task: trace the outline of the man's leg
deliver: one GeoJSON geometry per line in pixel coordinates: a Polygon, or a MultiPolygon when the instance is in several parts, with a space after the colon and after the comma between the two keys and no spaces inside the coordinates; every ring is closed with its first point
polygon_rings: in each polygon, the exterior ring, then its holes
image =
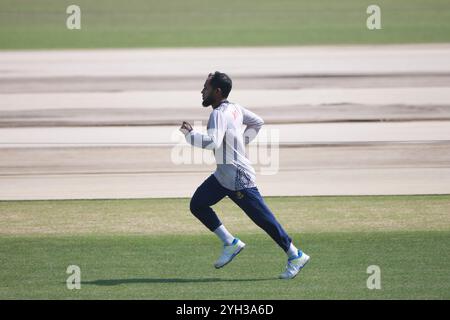
{"type": "Polygon", "coordinates": [[[210,231],[214,232],[222,224],[218,217],[214,211],[211,206],[215,204],[224,198],[227,194],[227,189],[221,186],[215,177],[212,175],[208,178],[198,187],[190,201],[190,210],[194,216],[198,218],[210,231]]]}
{"type": "Polygon", "coordinates": [[[230,198],[247,214],[252,221],[266,232],[286,253],[289,250],[292,240],[277,220],[271,211],[265,203],[257,188],[244,189],[239,191],[234,191],[229,194],[230,198]]]}
{"type": "Polygon", "coordinates": [[[288,256],[288,261],[285,272],[280,275],[280,278],[287,279],[294,278],[309,260],[309,256],[305,254],[294,246],[291,239],[282,227],[264,201],[257,188],[255,187],[238,191],[234,191],[229,194],[230,198],[249,216],[251,220],[261,228],[285,251],[288,256]]]}
{"type": "Polygon", "coordinates": [[[224,245],[223,251],[220,257],[214,264],[216,268],[220,268],[231,262],[234,257],[241,252],[245,245],[243,242],[231,235],[221,222],[214,211],[210,206],[214,205],[226,196],[230,190],[227,189],[222,186],[212,174],[196,191],[193,196],[190,203],[190,210],[209,230],[213,232],[223,241],[224,245]]]}

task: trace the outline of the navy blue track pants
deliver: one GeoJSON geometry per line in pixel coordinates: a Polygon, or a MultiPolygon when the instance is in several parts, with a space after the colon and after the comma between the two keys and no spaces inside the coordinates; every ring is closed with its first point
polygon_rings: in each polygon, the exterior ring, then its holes
{"type": "Polygon", "coordinates": [[[209,230],[214,231],[222,224],[218,217],[211,206],[215,204],[227,196],[241,208],[249,217],[253,222],[261,228],[286,252],[289,248],[292,240],[285,231],[276,219],[271,211],[265,203],[257,188],[256,187],[244,189],[237,191],[233,191],[223,187],[213,175],[208,178],[198,187],[191,200],[190,205],[190,209],[194,216],[198,218],[209,230]]]}

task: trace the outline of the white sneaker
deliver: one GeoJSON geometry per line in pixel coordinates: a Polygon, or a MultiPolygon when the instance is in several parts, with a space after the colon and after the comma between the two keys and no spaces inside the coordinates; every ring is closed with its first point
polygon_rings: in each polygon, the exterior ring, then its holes
{"type": "Polygon", "coordinates": [[[224,245],[224,248],[222,253],[218,260],[215,262],[214,267],[218,269],[224,266],[230,262],[231,262],[234,257],[240,253],[245,246],[246,245],[242,241],[237,238],[236,237],[231,245],[224,245]]]}
{"type": "Polygon", "coordinates": [[[297,257],[292,258],[288,259],[288,260],[285,272],[280,275],[279,278],[284,279],[293,279],[308,262],[311,258],[306,254],[300,250],[299,249],[299,253],[297,257]]]}

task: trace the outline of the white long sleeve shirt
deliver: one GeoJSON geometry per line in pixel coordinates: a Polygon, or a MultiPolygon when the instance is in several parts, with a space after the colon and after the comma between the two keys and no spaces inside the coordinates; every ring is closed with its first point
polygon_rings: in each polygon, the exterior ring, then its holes
{"type": "Polygon", "coordinates": [[[264,123],[260,117],[239,105],[225,100],[221,104],[211,112],[207,126],[207,134],[203,134],[194,130],[190,131],[185,137],[187,142],[194,146],[206,149],[213,150],[215,156],[217,167],[214,175],[222,186],[233,191],[249,188],[256,186],[255,179],[255,171],[245,153],[245,145],[251,142],[255,137],[264,123]]]}

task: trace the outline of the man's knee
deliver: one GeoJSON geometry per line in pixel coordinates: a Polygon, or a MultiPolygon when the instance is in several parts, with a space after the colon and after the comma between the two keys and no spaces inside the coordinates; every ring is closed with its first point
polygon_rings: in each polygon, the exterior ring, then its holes
{"type": "Polygon", "coordinates": [[[201,212],[203,207],[204,207],[197,197],[195,197],[195,196],[191,198],[190,205],[190,210],[192,214],[197,215],[201,212]]]}

